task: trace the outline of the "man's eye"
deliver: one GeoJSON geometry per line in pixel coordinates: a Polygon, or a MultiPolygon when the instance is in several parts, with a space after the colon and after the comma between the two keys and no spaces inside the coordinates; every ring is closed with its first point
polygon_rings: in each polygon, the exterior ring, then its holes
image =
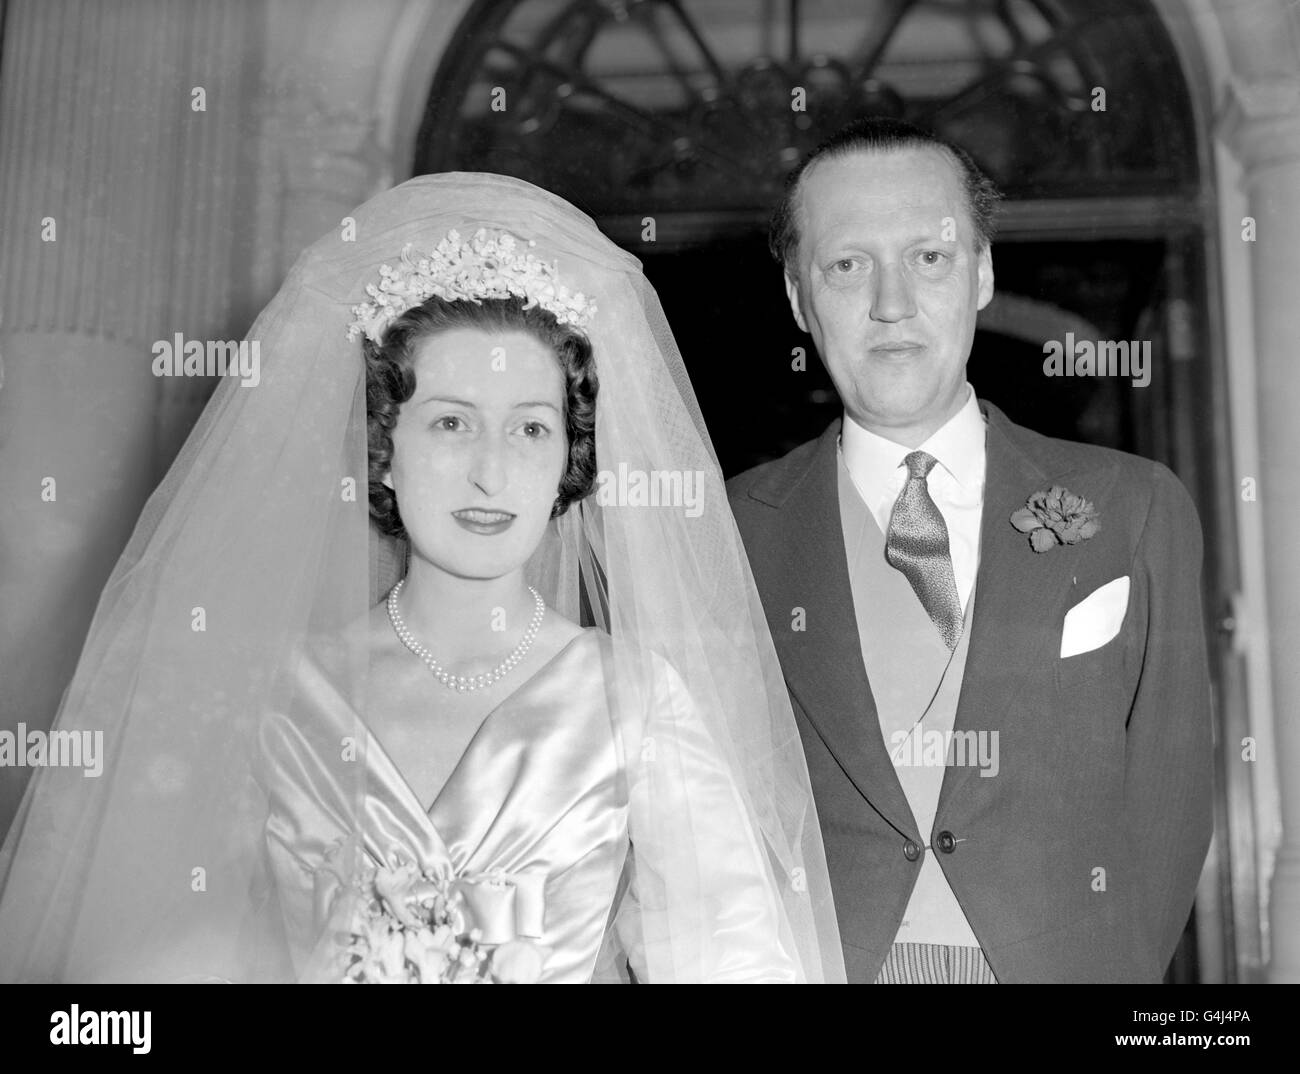
{"type": "Polygon", "coordinates": [[[942,252],[933,250],[926,250],[919,253],[919,258],[924,265],[933,266],[940,264],[945,260],[945,256],[942,252]]]}
{"type": "Polygon", "coordinates": [[[842,274],[853,271],[857,266],[857,261],[853,258],[843,258],[834,262],[832,266],[832,271],[842,274]]]}

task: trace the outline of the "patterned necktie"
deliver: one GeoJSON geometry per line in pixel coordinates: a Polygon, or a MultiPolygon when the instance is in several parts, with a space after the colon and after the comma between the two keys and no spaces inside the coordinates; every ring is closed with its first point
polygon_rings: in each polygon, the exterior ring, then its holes
{"type": "Polygon", "coordinates": [[[886,560],[908,579],[923,607],[939,630],[944,642],[950,650],[955,650],[962,630],[962,614],[951,560],[948,530],[941,513],[928,492],[927,476],[938,460],[925,452],[913,451],[904,458],[910,474],[893,507],[886,542],[886,560]]]}

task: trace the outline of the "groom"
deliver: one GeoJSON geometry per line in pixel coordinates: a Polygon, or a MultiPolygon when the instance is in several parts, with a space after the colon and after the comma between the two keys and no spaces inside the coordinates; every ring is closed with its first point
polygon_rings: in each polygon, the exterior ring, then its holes
{"type": "Polygon", "coordinates": [[[965,153],[905,123],[872,118],[849,126],[820,147],[792,176],[771,235],[795,319],[811,335],[841,398],[845,413],[816,440],[730,481],[730,500],[753,567],[805,746],[828,861],[849,981],[866,983],[1158,982],[1186,924],[1211,834],[1211,717],[1199,586],[1202,540],[1197,513],[1181,483],[1162,464],[1111,450],[1044,437],[1010,422],[996,407],[977,399],[965,376],[978,311],[993,297],[990,230],[996,192],[965,153]]]}

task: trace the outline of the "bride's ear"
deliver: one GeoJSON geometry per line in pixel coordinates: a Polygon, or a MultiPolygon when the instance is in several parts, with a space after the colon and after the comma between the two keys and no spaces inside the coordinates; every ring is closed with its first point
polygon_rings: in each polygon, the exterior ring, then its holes
{"type": "Polygon", "coordinates": [[[385,472],[381,480],[382,484],[391,491],[395,491],[394,488],[391,475],[391,469],[385,472]]]}

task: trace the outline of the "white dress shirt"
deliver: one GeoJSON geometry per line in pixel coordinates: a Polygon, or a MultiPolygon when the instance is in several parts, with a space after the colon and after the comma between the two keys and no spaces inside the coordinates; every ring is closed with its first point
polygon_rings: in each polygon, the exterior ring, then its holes
{"type": "Polygon", "coordinates": [[[906,454],[921,449],[938,460],[927,478],[927,487],[947,526],[954,575],[963,615],[973,587],[978,566],[980,529],[986,473],[986,422],[979,409],[974,390],[968,383],[966,401],[960,410],[917,449],[908,448],[864,428],[845,413],[840,440],[840,450],[853,484],[882,531],[886,536],[893,507],[907,479],[906,454]]]}

